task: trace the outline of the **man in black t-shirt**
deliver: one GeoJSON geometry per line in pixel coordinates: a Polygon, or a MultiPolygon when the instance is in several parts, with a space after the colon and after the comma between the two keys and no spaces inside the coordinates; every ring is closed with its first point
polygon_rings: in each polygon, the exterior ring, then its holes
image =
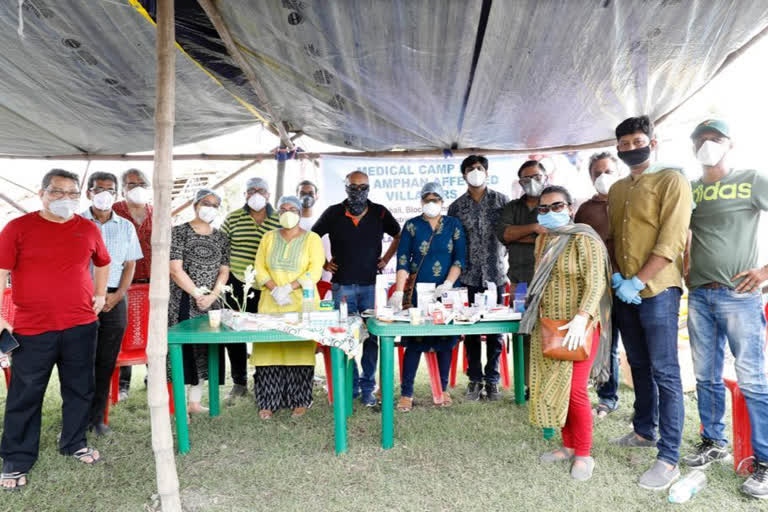
{"type": "MultiPolygon", "coordinates": [[[[323,268],[333,273],[332,288],[336,309],[345,296],[349,313],[361,313],[365,310],[374,308],[376,273],[385,267],[396,251],[400,236],[400,226],[387,208],[368,200],[369,186],[368,176],[364,172],[356,171],[349,174],[345,180],[347,199],[341,203],[328,207],[311,229],[320,236],[329,235],[332,258],[323,268]],[[394,239],[385,254],[381,256],[384,233],[394,239]]],[[[377,340],[371,337],[363,343],[362,366],[362,378],[358,378],[358,372],[356,364],[353,386],[355,397],[359,394],[364,405],[371,407],[377,404],[374,394],[378,347],[377,340]]]]}

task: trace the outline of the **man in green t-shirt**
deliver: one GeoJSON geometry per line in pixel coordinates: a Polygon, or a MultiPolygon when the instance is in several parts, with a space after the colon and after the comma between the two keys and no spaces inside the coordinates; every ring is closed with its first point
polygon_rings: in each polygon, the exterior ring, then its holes
{"type": "Polygon", "coordinates": [[[741,487],[742,492],[756,498],[768,498],[768,382],[764,352],[766,325],[759,284],[768,279],[768,265],[759,267],[757,241],[761,211],[768,211],[768,175],[754,170],[736,170],[728,167],[726,155],[733,147],[728,126],[723,120],[706,120],[698,125],[691,136],[696,156],[703,167],[703,177],[692,184],[693,198],[696,204],[691,219],[690,269],[687,277],[689,288],[688,326],[697,383],[698,405],[702,427],[701,441],[689,455],[683,457],[682,462],[691,467],[704,469],[714,462],[726,462],[732,459],[726,448],[724,417],[725,411],[725,388],[723,382],[723,366],[726,338],[736,359],[735,367],[739,386],[745,397],[752,431],[751,440],[755,458],[755,472],[741,487]]]}

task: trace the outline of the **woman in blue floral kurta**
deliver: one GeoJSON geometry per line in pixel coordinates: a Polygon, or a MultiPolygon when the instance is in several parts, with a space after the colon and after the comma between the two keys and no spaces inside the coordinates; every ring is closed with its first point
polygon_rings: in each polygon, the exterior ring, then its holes
{"type": "MultiPolygon", "coordinates": [[[[405,284],[409,274],[418,272],[415,283],[437,283],[438,293],[453,286],[466,264],[466,240],[463,228],[459,219],[442,215],[442,207],[445,194],[439,183],[426,183],[421,192],[423,214],[407,221],[404,225],[398,249],[396,290],[391,299],[392,304],[397,307],[402,303],[405,284]]],[[[403,337],[402,342],[406,347],[403,363],[403,372],[401,384],[401,396],[397,409],[405,413],[411,409],[413,398],[413,383],[423,351],[436,351],[443,390],[447,388],[452,350],[457,341],[457,337],[403,337]]],[[[444,391],[441,404],[446,406],[451,404],[451,397],[444,391]]],[[[416,307],[418,299],[414,290],[412,304],[416,307]]]]}

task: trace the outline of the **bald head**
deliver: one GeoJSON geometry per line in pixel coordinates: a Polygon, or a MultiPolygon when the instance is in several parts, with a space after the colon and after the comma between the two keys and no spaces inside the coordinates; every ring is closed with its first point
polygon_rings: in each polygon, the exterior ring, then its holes
{"type": "Polygon", "coordinates": [[[345,181],[345,185],[356,185],[367,184],[369,183],[369,179],[367,174],[361,171],[353,171],[346,176],[345,181]]]}

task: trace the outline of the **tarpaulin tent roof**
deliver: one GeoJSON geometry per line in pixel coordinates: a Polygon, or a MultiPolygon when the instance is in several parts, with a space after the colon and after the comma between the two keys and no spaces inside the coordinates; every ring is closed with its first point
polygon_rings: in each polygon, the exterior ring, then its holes
{"type": "MultiPolygon", "coordinates": [[[[688,0],[507,0],[293,0],[271,1],[229,0],[217,3],[221,16],[263,85],[276,117],[292,129],[328,143],[369,150],[469,147],[519,149],[585,144],[612,138],[612,127],[629,115],[648,112],[655,120],[671,111],[709,81],[729,57],[768,28],[768,2],[688,0]]],[[[10,1],[0,3],[0,152],[35,155],[63,153],[124,153],[152,148],[155,60],[152,0],[25,0],[21,7],[10,1]],[[23,37],[18,34],[20,11],[23,16],[23,37]]],[[[195,0],[177,0],[177,90],[176,143],[194,142],[257,122],[268,115],[195,0]]]]}

